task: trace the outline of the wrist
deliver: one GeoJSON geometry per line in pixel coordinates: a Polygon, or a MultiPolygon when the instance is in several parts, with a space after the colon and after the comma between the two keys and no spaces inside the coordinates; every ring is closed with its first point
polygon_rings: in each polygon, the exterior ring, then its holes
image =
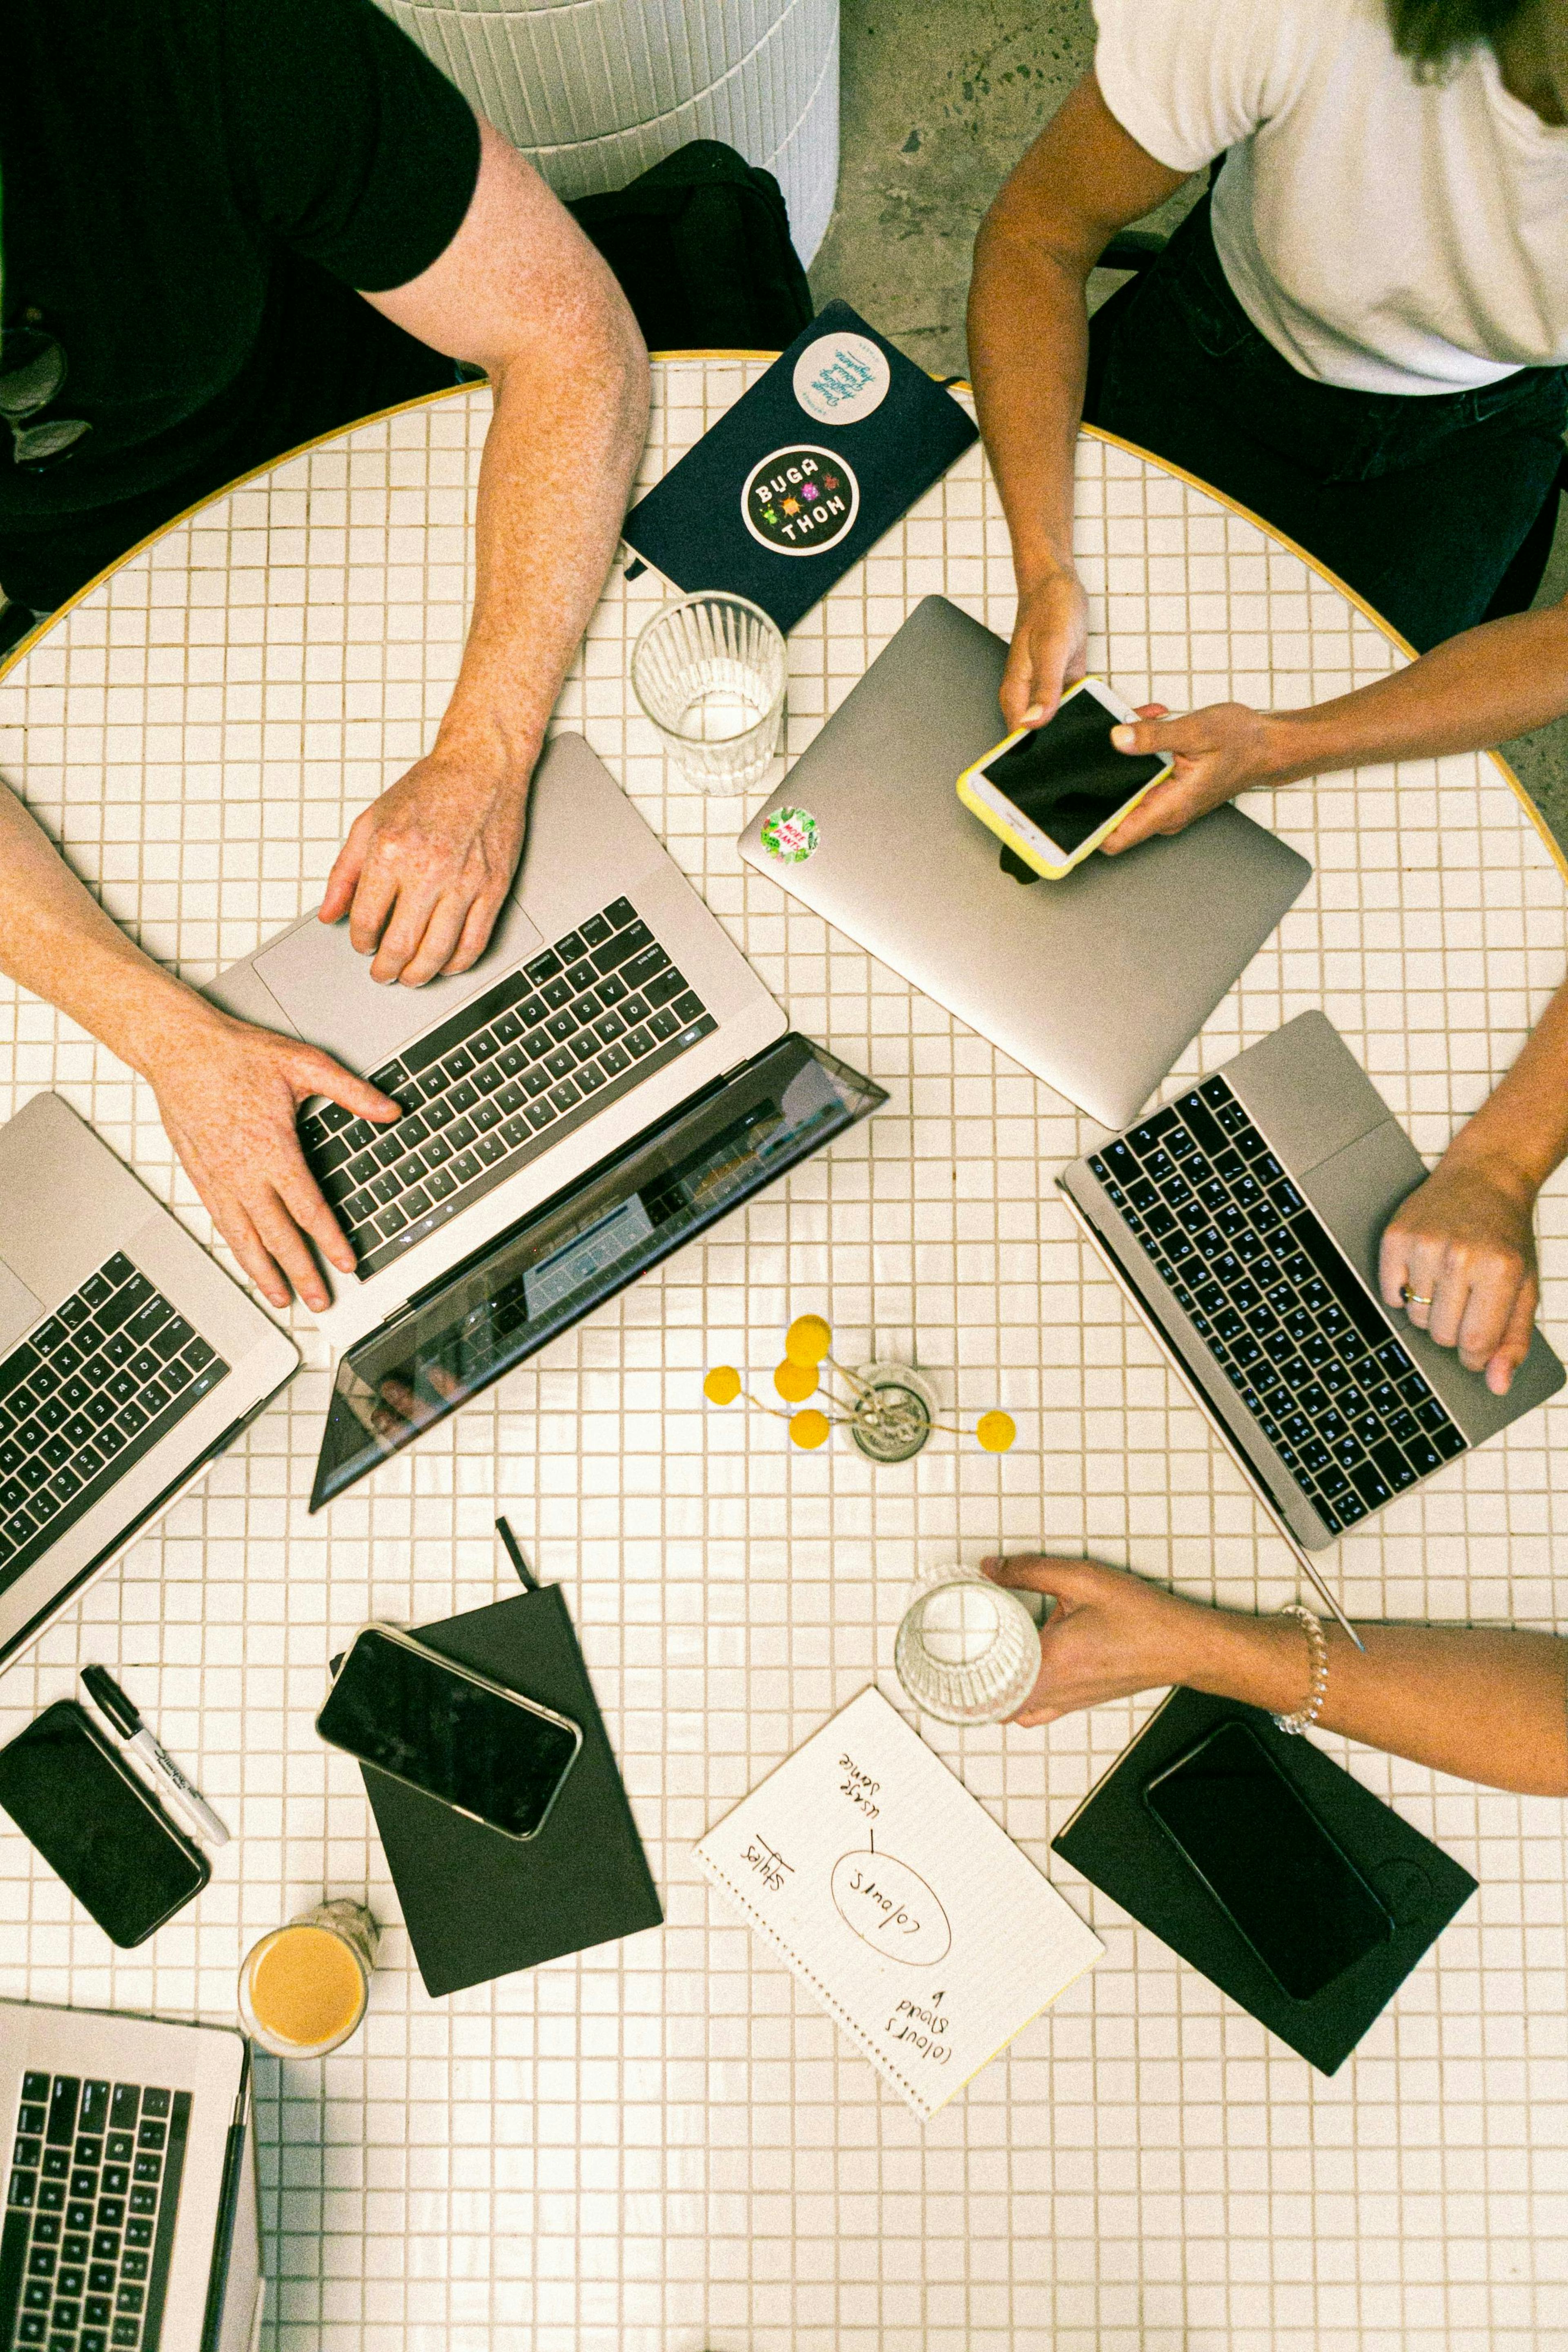
{"type": "Polygon", "coordinates": [[[1290,1713],[1301,1705],[1312,1681],[1312,1657],[1303,1629],[1292,1617],[1266,1618],[1217,1608],[1195,1611],[1201,1621],[1188,1643],[1184,1681],[1187,1686],[1274,1712],[1290,1713]]]}
{"type": "Polygon", "coordinates": [[[543,725],[498,719],[494,714],[468,709],[453,703],[441,721],[429,756],[497,789],[512,789],[521,793],[525,793],[543,743],[543,725]]]}
{"type": "Polygon", "coordinates": [[[1488,1105],[1458,1131],[1435,1172],[1458,1173],[1483,1183],[1504,1197],[1525,1215],[1531,1213],[1539,1192],[1556,1163],[1542,1139],[1526,1132],[1511,1134],[1505,1116],[1488,1105]]]}
{"type": "Polygon", "coordinates": [[[183,982],[155,969],[136,973],[136,985],[120,992],[116,1019],[97,1028],[108,1048],[156,1088],[163,1072],[174,1064],[210,1052],[220,1033],[231,1025],[229,1018],[183,982]]]}
{"type": "Polygon", "coordinates": [[[1079,585],[1070,547],[1064,548],[1049,538],[1040,537],[1026,541],[1016,537],[1014,547],[1015,581],[1020,603],[1055,582],[1076,589],[1079,585]]]}

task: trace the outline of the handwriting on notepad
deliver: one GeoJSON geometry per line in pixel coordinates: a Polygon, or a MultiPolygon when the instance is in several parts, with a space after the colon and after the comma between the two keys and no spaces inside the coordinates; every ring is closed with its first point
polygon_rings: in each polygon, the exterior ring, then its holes
{"type": "Polygon", "coordinates": [[[834,1867],[831,1881],[833,1899],[842,1919],[871,1948],[909,1966],[936,1966],[952,1947],[952,1927],[936,1894],[914,1870],[896,1857],[867,1849],[843,1854],[834,1867]]]}
{"type": "Polygon", "coordinates": [[[781,1854],[757,1835],[748,1840],[744,1860],[762,1877],[764,1886],[775,1893],[784,1885],[785,1877],[794,1874],[794,1866],[784,1860],[781,1854]]]}
{"type": "Polygon", "coordinates": [[[879,1806],[874,1801],[880,1790],[880,1782],[870,1776],[846,1753],[839,1756],[839,1770],[846,1776],[840,1782],[839,1793],[847,1797],[872,1822],[879,1818],[879,1806]]]}
{"type": "Polygon", "coordinates": [[[943,1991],[939,1990],[931,1996],[929,2004],[921,2004],[909,1998],[901,1999],[889,2019],[886,2030],[892,2040],[912,2045],[915,2053],[939,2065],[947,2063],[952,2055],[952,2045],[941,2038],[947,2033],[950,2020],[942,2012],[943,1991]]]}

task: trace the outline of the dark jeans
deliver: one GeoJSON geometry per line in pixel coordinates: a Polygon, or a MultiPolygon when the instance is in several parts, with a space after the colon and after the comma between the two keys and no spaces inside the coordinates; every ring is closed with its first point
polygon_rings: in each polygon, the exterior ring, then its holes
{"type": "Polygon", "coordinates": [[[0,588],[15,605],[44,614],[54,609],[144,537],[237,478],[301,445],[389,406],[454,383],[454,363],[391,323],[353,290],[307,265],[296,266],[279,349],[270,352],[265,397],[223,448],[158,488],[102,507],[0,531],[0,588]]]}
{"type": "Polygon", "coordinates": [[[1316,557],[1422,652],[1482,619],[1511,560],[1543,506],[1563,459],[1568,368],[1528,368],[1479,391],[1435,395],[1388,395],[1324,385],[1300,375],[1251,324],[1230,289],[1213,244],[1206,198],[1184,223],[1154,263],[1092,339],[1092,422],[1179,466],[1249,509],[1316,557]]]}

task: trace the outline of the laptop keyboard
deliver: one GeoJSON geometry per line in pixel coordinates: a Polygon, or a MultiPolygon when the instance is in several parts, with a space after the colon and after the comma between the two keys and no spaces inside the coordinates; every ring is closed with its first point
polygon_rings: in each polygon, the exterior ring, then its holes
{"type": "Polygon", "coordinates": [[[108,1260],[21,1345],[0,1361],[0,1591],[43,1554],[229,1372],[230,1368],[121,1252],[108,1260]]]}
{"type": "Polygon", "coordinates": [[[371,1082],[403,1104],[405,1116],[393,1128],[376,1127],[332,1103],[309,1113],[300,1127],[308,1162],[357,1254],[360,1276],[373,1275],[590,1118],[714,1031],[718,1024],[628,900],[622,897],[371,1075],[371,1082]]]}
{"type": "Polygon", "coordinates": [[[1215,1076],[1089,1157],[1089,1165],[1283,1464],[1332,1532],[1346,1528],[1467,1448],[1466,1441],[1369,1297],[1336,1243],[1310,1210],[1223,1077],[1215,1076]]]}
{"type": "Polygon", "coordinates": [[[33,2072],[23,2076],[0,2248],[0,2352],[43,2347],[43,2352],[156,2352],[162,2326],[192,2103],[190,2093],[33,2072]]]}

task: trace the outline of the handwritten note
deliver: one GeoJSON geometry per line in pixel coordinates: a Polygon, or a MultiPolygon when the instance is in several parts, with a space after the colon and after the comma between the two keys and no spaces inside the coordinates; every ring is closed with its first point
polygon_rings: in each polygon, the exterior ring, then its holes
{"type": "Polygon", "coordinates": [[[1102,1946],[1037,1870],[875,1687],[866,1689],[710,1831],[695,1851],[700,1866],[815,1993],[918,2115],[929,2117],[1101,1955],[1102,1946]]]}

